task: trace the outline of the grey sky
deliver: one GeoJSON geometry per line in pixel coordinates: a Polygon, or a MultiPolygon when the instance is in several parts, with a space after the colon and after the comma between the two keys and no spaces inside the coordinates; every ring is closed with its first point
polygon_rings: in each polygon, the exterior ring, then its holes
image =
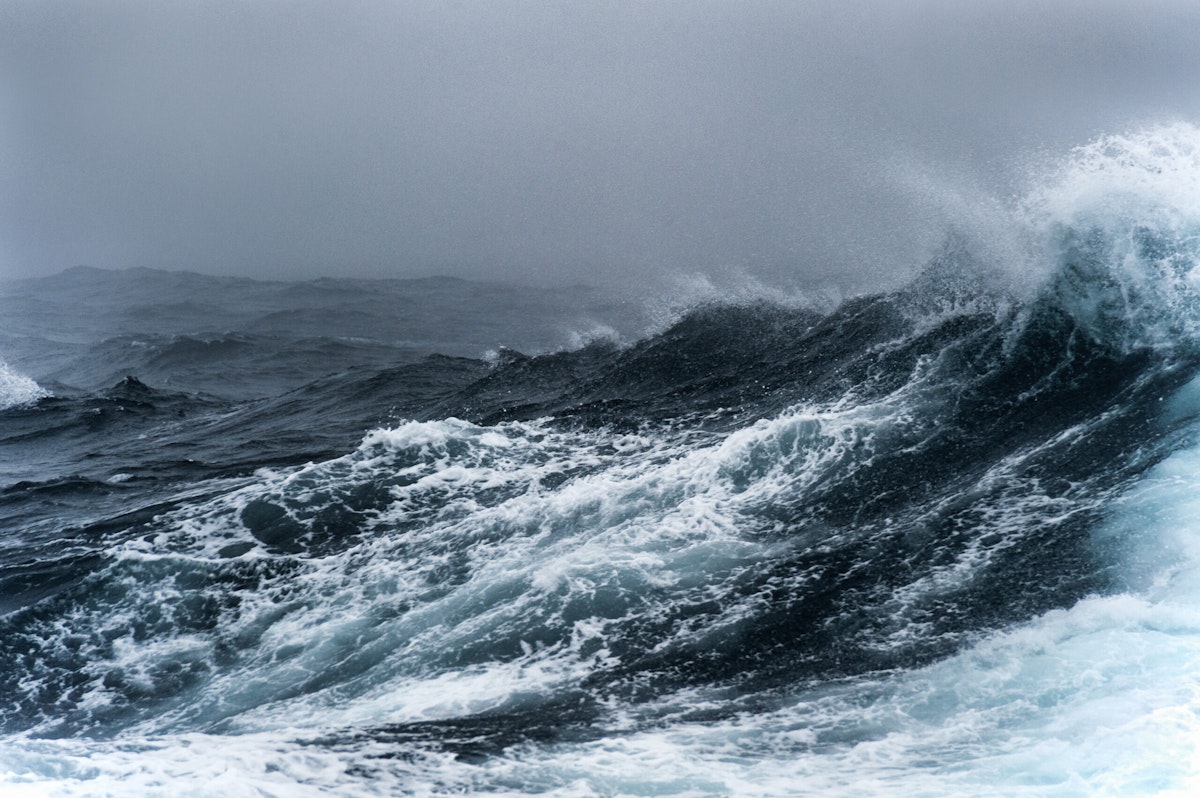
{"type": "Polygon", "coordinates": [[[633,2],[160,2],[4,0],[0,4],[0,276],[38,275],[81,263],[112,268],[139,265],[264,276],[457,274],[467,276],[621,283],[641,275],[737,271],[784,283],[833,281],[854,290],[899,279],[945,234],[944,208],[921,191],[914,174],[969,191],[1009,192],[1029,159],[1162,118],[1200,119],[1200,3],[1023,1],[633,2]]]}

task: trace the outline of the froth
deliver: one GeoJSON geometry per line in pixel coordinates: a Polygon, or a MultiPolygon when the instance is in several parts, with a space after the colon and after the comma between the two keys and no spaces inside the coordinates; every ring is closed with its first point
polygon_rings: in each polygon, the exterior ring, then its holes
{"type": "Polygon", "coordinates": [[[1047,290],[1091,337],[1125,351],[1146,347],[1161,348],[1194,343],[1200,336],[1200,148],[1200,128],[1178,122],[1130,134],[1105,136],[1077,149],[1020,202],[1016,216],[1028,229],[1052,275],[1047,290]]]}
{"type": "Polygon", "coordinates": [[[50,394],[33,380],[12,370],[5,362],[0,361],[0,410],[31,403],[50,394]]]}

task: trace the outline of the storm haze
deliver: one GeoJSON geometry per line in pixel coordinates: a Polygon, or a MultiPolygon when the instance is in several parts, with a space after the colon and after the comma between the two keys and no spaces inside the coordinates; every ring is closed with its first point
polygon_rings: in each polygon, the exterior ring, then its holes
{"type": "Polygon", "coordinates": [[[956,202],[1019,192],[1029,169],[1099,135],[1200,115],[1200,5],[1180,2],[523,3],[305,2],[9,2],[0,11],[0,277],[48,274],[80,263],[109,269],[141,266],[265,277],[452,275],[533,282],[623,284],[633,276],[666,279],[680,274],[748,275],[772,285],[834,284],[847,292],[894,285],[920,265],[955,222],[956,202]]]}

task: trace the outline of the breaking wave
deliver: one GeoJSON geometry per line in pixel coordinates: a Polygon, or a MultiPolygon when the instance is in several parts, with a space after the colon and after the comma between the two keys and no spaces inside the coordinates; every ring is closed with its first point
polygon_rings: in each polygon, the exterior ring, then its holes
{"type": "Polygon", "coordinates": [[[50,395],[33,380],[15,371],[6,363],[0,360],[0,410],[31,403],[50,395]]]}
{"type": "MultiPolygon", "coordinates": [[[[1023,256],[1044,275],[1028,295],[988,288],[960,240],[902,291],[850,300],[830,312],[759,302],[697,307],[664,331],[625,348],[607,340],[536,358],[503,351],[487,365],[446,358],[371,379],[325,380],[288,417],[318,427],[334,405],[406,390],[396,420],[372,428],[346,454],[204,481],[131,511],[94,514],[7,553],[0,579],[11,604],[0,619],[0,772],[13,794],[395,795],[476,792],[566,795],[1187,794],[1200,783],[1198,516],[1200,405],[1200,130],[1181,125],[1091,143],[1011,211],[1029,245],[1023,256]]],[[[279,403],[204,419],[230,441],[249,439],[279,403]]],[[[137,493],[136,479],[87,489],[137,493]]]]}

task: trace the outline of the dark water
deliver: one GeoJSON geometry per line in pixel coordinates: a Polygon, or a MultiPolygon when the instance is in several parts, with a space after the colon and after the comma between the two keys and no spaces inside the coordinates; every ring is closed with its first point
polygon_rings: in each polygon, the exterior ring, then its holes
{"type": "MultiPolygon", "coordinates": [[[[764,301],[707,302],[639,338],[640,312],[581,289],[537,292],[455,281],[259,283],[166,273],[77,271],[3,287],[6,406],[0,418],[0,776],[17,795],[781,794],[1159,794],[1195,783],[1186,750],[1197,742],[1200,639],[1193,557],[1198,477],[1197,228],[1162,221],[1158,194],[1134,209],[1093,202],[1041,229],[1048,267],[1031,290],[998,287],[970,243],[952,245],[903,290],[847,300],[831,312],[764,301]]],[[[1070,179],[1087,182],[1097,173],[1083,150],[1070,179]]]]}

